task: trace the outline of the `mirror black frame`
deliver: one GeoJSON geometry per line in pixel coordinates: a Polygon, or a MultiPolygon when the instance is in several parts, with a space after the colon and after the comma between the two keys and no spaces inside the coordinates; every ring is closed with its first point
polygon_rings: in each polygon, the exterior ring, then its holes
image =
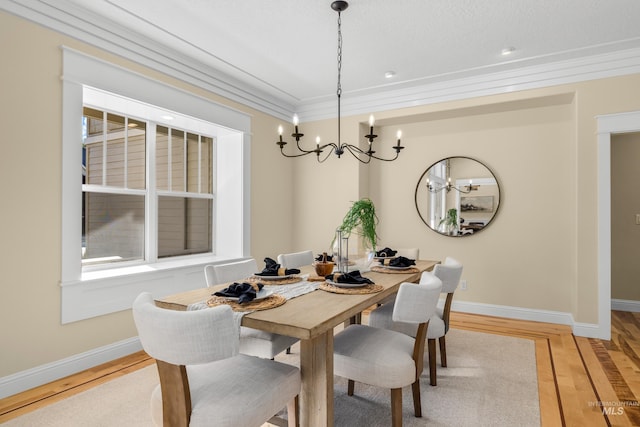
{"type": "Polygon", "coordinates": [[[421,175],[417,182],[414,196],[414,200],[417,213],[424,224],[431,230],[442,236],[453,237],[464,237],[473,236],[488,227],[491,222],[495,219],[501,204],[500,200],[502,197],[502,192],[497,178],[492,170],[485,164],[477,159],[465,156],[451,156],[439,160],[431,164],[421,175]],[[422,181],[426,174],[435,166],[446,160],[451,160],[454,159],[466,159],[477,163],[485,168],[495,181],[495,184],[497,188],[498,197],[493,213],[487,222],[479,229],[475,230],[471,233],[467,234],[449,234],[433,228],[429,224],[429,223],[424,217],[420,209],[418,202],[418,196],[422,181]]]}

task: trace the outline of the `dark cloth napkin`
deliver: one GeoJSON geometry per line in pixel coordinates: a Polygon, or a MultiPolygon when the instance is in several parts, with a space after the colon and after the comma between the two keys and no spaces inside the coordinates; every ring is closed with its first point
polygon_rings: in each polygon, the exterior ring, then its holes
{"type": "Polygon", "coordinates": [[[357,284],[374,284],[374,282],[367,278],[362,276],[359,270],[355,270],[347,273],[333,273],[326,276],[325,275],[325,279],[330,280],[336,283],[357,284]]]}
{"type": "Polygon", "coordinates": [[[268,257],[264,259],[265,264],[265,268],[259,273],[255,273],[256,276],[281,276],[293,274],[299,274],[301,270],[297,269],[287,269],[281,268],[277,262],[272,259],[268,257]]]}
{"type": "Polygon", "coordinates": [[[397,257],[397,258],[390,260],[388,265],[392,267],[409,267],[413,265],[415,265],[415,260],[411,259],[401,256],[397,257]]]}
{"type": "MultiPolygon", "coordinates": [[[[212,295],[224,297],[233,297],[238,298],[238,302],[241,304],[247,302],[249,302],[256,298],[257,292],[253,286],[249,283],[244,282],[242,283],[234,282],[228,287],[216,292],[212,295]]],[[[263,288],[263,284],[257,283],[258,290],[260,290],[263,288]]]]}
{"type": "MultiPolygon", "coordinates": [[[[315,259],[316,261],[323,262],[323,254],[319,254],[315,259]]],[[[333,262],[333,256],[327,254],[326,259],[327,262],[333,262]]]]}
{"type": "Polygon", "coordinates": [[[392,257],[396,255],[397,251],[391,249],[387,247],[385,247],[385,248],[381,250],[376,252],[375,256],[378,257],[392,257]]]}

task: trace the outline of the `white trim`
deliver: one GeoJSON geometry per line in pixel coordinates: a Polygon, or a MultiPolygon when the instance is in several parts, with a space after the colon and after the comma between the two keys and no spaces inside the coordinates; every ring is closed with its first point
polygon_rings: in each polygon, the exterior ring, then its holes
{"type": "Polygon", "coordinates": [[[640,312],[640,301],[633,300],[613,299],[611,301],[611,309],[614,310],[632,312],[640,312]]]}
{"type": "Polygon", "coordinates": [[[179,262],[173,262],[173,266],[159,265],[141,265],[137,267],[130,267],[134,272],[127,274],[122,273],[123,269],[116,269],[99,271],[104,274],[96,279],[68,282],[61,285],[61,320],[62,324],[83,320],[98,316],[130,309],[136,296],[143,292],[151,292],[159,297],[205,287],[204,272],[205,265],[222,261],[210,257],[189,265],[186,260],[182,261],[182,265],[178,266],[179,262]],[[103,273],[113,273],[118,272],[116,276],[103,273]]]}
{"type": "Polygon", "coordinates": [[[137,337],[127,339],[50,363],[42,365],[4,377],[0,378],[0,399],[4,398],[85,370],[93,367],[131,354],[142,350],[141,343],[137,337]]]}
{"type": "MultiPolygon", "coordinates": [[[[411,82],[402,87],[395,86],[387,88],[380,87],[358,92],[343,91],[341,108],[344,115],[365,114],[430,104],[519,91],[638,73],[640,69],[640,47],[616,52],[534,66],[525,66],[508,71],[490,72],[468,77],[445,76],[446,80],[442,77],[438,78],[426,79],[421,83],[411,82]]],[[[335,117],[335,100],[333,96],[299,102],[296,113],[305,121],[325,119],[335,117]]]]}
{"type": "MultiPolygon", "coordinates": [[[[239,196],[250,197],[250,170],[247,166],[250,148],[251,117],[246,114],[79,52],[63,47],[63,124],[62,217],[61,316],[63,324],[118,311],[129,309],[135,296],[144,290],[159,295],[166,295],[205,286],[203,268],[207,264],[245,256],[250,252],[250,212],[246,203],[239,196]],[[217,165],[213,175],[220,174],[220,162],[226,166],[225,180],[215,177],[214,182],[220,183],[228,181],[234,185],[216,191],[216,203],[224,203],[225,210],[217,209],[218,217],[215,224],[231,224],[221,232],[217,228],[214,234],[214,254],[164,259],[142,265],[126,265],[84,275],[81,268],[81,231],[80,222],[82,185],[80,180],[82,128],[81,123],[84,85],[190,116],[217,125],[214,133],[217,149],[217,165]],[[227,216],[220,221],[221,211],[227,216]]],[[[153,248],[147,248],[147,254],[153,255],[153,248]]]]}
{"type": "MultiPolygon", "coordinates": [[[[598,133],[597,138],[597,191],[598,197],[597,201],[598,227],[597,233],[598,245],[597,249],[598,263],[598,321],[601,339],[610,340],[611,318],[611,224],[611,194],[610,133],[598,133]]],[[[602,125],[602,121],[598,119],[598,130],[602,125]]]]}
{"type": "MultiPolygon", "coordinates": [[[[248,74],[241,80],[192,58],[174,49],[162,45],[139,34],[135,34],[103,17],[94,15],[72,3],[64,0],[46,0],[30,1],[27,6],[21,0],[8,0],[0,4],[1,9],[46,27],[180,80],[287,121],[297,112],[304,122],[335,117],[335,97],[331,95],[302,101],[248,74]]],[[[512,64],[516,69],[496,71],[497,67],[447,74],[405,83],[372,88],[356,92],[344,91],[342,99],[342,114],[349,115],[390,110],[474,97],[507,93],[517,91],[639,73],[640,69],[640,47],[538,65],[512,64]]]]}
{"type": "Polygon", "coordinates": [[[617,133],[636,132],[640,131],[640,111],[631,111],[629,112],[596,116],[598,127],[598,315],[599,339],[611,339],[611,211],[611,135],[617,133]]]}
{"type": "Polygon", "coordinates": [[[574,322],[571,313],[544,310],[523,308],[519,307],[508,306],[453,300],[451,309],[454,311],[500,317],[523,320],[544,322],[549,323],[568,325],[573,325],[574,322]]]}
{"type": "Polygon", "coordinates": [[[551,323],[571,326],[574,335],[592,338],[599,338],[599,325],[575,322],[572,315],[570,313],[554,311],[488,304],[453,300],[451,309],[453,311],[514,319],[551,323]]]}
{"type": "Polygon", "coordinates": [[[598,248],[597,252],[598,276],[598,334],[597,338],[609,340],[611,335],[611,211],[611,134],[618,133],[635,132],[640,131],[640,111],[629,112],[598,116],[596,117],[597,127],[598,161],[597,165],[598,179],[597,183],[598,197],[598,248]]]}
{"type": "Polygon", "coordinates": [[[21,17],[35,23],[155,70],[177,79],[220,95],[234,101],[282,118],[290,118],[295,110],[292,97],[277,89],[264,84],[247,75],[243,81],[209,65],[194,59],[175,49],[160,44],[139,33],[135,33],[103,16],[99,16],[66,0],[34,0],[27,2],[23,0],[8,0],[0,3],[0,9],[21,17]],[[248,83],[252,78],[253,84],[248,83]]]}
{"type": "Polygon", "coordinates": [[[604,339],[610,339],[602,337],[601,329],[600,325],[596,324],[592,324],[577,322],[573,323],[573,335],[578,336],[589,338],[604,339]]]}

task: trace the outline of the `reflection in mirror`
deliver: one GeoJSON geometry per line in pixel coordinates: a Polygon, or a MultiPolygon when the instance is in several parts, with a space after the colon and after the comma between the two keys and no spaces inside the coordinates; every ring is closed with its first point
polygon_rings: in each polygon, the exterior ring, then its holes
{"type": "Polygon", "coordinates": [[[418,213],[423,222],[431,229],[441,234],[451,236],[463,236],[472,235],[484,229],[492,220],[496,214],[500,201],[500,188],[494,175],[485,165],[478,161],[467,157],[449,157],[433,164],[422,174],[417,184],[415,194],[415,202],[418,213]]]}

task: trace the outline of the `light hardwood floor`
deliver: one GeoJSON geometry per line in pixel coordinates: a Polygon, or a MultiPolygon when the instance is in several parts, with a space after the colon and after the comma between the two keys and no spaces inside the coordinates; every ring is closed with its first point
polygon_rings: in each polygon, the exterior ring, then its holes
{"type": "MultiPolygon", "coordinates": [[[[640,313],[612,311],[612,341],[574,337],[569,326],[517,320],[452,312],[451,327],[460,329],[519,337],[535,341],[542,426],[640,426],[640,332],[640,313]]],[[[17,417],[25,413],[66,398],[72,395],[154,363],[143,351],[129,356],[25,392],[0,400],[0,423],[17,417]]]]}

